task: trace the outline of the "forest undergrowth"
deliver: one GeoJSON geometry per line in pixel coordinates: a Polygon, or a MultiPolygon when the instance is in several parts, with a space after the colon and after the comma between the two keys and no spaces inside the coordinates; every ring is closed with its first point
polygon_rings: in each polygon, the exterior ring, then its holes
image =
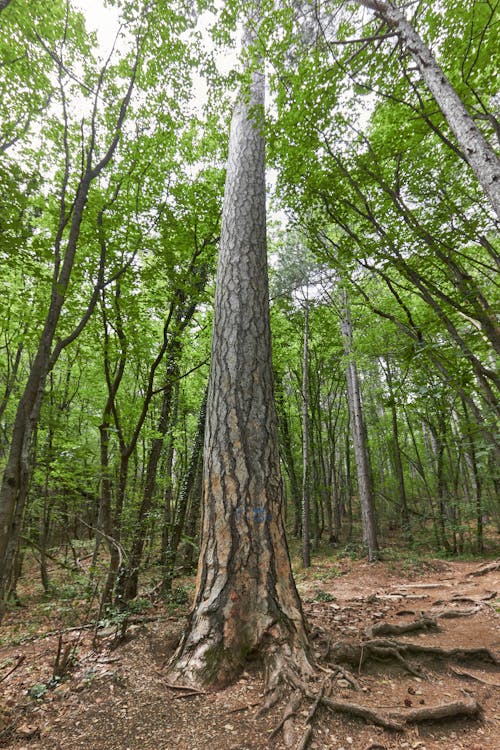
{"type": "Polygon", "coordinates": [[[354,548],[316,555],[311,569],[301,570],[298,558],[293,566],[309,627],[318,674],[306,683],[293,673],[284,676],[282,698],[265,712],[264,675],[258,662],[249,661],[236,684],[215,693],[186,689],[169,682],[167,666],[185,622],[194,585],[193,577],[179,578],[169,604],[156,599],[152,580],[125,611],[99,612],[97,600],[85,586],[86,577],[53,565],[54,590],[50,598],[38,589],[34,561],[28,565],[19,589],[20,605],[10,610],[0,630],[0,747],[27,750],[78,748],[89,750],[124,750],[128,748],[196,750],[209,746],[230,750],[285,747],[342,750],[392,750],[399,747],[422,750],[496,750],[500,741],[500,686],[498,622],[500,580],[499,563],[492,559],[440,559],[386,548],[383,561],[373,564],[356,558],[354,548]]]}

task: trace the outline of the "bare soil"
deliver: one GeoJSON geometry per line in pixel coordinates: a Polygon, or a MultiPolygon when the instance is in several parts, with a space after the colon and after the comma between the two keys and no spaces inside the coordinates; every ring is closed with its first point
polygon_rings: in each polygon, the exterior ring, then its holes
{"type": "MultiPolygon", "coordinates": [[[[9,614],[1,627],[0,670],[0,747],[21,750],[255,750],[285,748],[283,731],[271,736],[283,716],[285,700],[263,715],[258,714],[263,702],[263,675],[258,663],[251,663],[236,684],[219,692],[196,694],[169,688],[166,666],[183,626],[185,613],[159,606],[132,617],[123,641],[117,644],[118,624],[99,629],[95,639],[93,629],[75,630],[84,620],[85,602],[47,603],[35,595],[30,605],[9,614]],[[62,637],[61,662],[66,646],[74,657],[61,680],[52,680],[60,633],[62,637]]],[[[348,559],[332,560],[324,558],[307,572],[298,571],[297,579],[319,664],[318,678],[307,687],[315,695],[333,666],[323,658],[341,641],[357,646],[371,639],[365,630],[381,622],[400,626],[418,621],[423,615],[436,618],[436,625],[388,637],[399,643],[452,649],[483,648],[498,656],[500,641],[498,621],[500,578],[498,569],[477,576],[471,575],[482,566],[477,562],[446,562],[434,560],[408,566],[403,560],[373,564],[348,559]]],[[[482,710],[476,718],[462,716],[405,725],[403,731],[391,731],[352,716],[333,712],[320,705],[315,713],[308,748],[319,750],[392,750],[400,747],[415,750],[497,750],[500,746],[500,666],[490,661],[411,655],[407,661],[418,674],[409,673],[400,662],[363,660],[355,666],[344,663],[345,674],[329,680],[324,694],[336,702],[354,703],[388,716],[476,699],[482,710]],[[358,689],[353,688],[346,676],[354,678],[358,689]]],[[[293,720],[292,747],[298,746],[313,699],[303,700],[293,720]]]]}

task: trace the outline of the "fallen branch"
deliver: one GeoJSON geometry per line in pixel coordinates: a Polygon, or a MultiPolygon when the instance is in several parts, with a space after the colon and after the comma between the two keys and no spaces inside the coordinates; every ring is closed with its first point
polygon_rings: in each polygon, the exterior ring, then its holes
{"type": "Polygon", "coordinates": [[[192,691],[186,692],[179,693],[179,694],[174,696],[174,700],[183,699],[196,696],[202,695],[206,694],[194,689],[192,691]]]}
{"type": "MultiPolygon", "coordinates": [[[[54,630],[32,636],[27,636],[19,640],[18,643],[21,644],[33,642],[62,634],[92,629],[102,629],[108,627],[108,625],[99,625],[100,621],[98,620],[82,625],[54,630]]],[[[136,624],[141,624],[151,622],[172,621],[176,621],[178,618],[167,616],[136,616],[128,618],[128,626],[136,624]]]]}
{"type": "Polygon", "coordinates": [[[245,711],[255,707],[261,705],[261,701],[257,701],[259,702],[254,702],[241,706],[236,707],[231,709],[228,709],[227,714],[231,714],[245,711]]]}
{"type": "Polygon", "coordinates": [[[25,656],[26,655],[22,654],[17,657],[17,660],[14,666],[4,675],[0,678],[0,683],[6,680],[12,673],[18,669],[25,660],[25,656]]]}
{"type": "Polygon", "coordinates": [[[192,686],[188,686],[170,683],[164,680],[163,679],[163,683],[168,689],[182,691],[186,691],[193,694],[204,695],[206,694],[206,692],[195,688],[192,686]]]}
{"type": "Polygon", "coordinates": [[[500,687],[500,683],[493,682],[482,678],[470,672],[452,667],[450,667],[450,671],[457,676],[466,679],[473,680],[485,685],[498,688],[500,687]]]}

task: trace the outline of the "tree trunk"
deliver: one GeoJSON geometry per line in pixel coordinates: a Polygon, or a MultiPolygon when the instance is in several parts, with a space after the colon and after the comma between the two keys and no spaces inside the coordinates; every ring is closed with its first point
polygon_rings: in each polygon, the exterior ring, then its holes
{"type": "Polygon", "coordinates": [[[409,544],[413,541],[411,531],[406,489],[405,484],[403,467],[399,442],[399,428],[397,414],[395,395],[393,387],[392,373],[388,356],[385,361],[385,371],[389,393],[392,428],[392,447],[394,466],[398,484],[399,497],[401,506],[401,527],[406,540],[409,544]]]}
{"type": "MultiPolygon", "coordinates": [[[[263,650],[268,660],[271,685],[279,680],[285,658],[292,658],[296,669],[310,671],[308,640],[300,601],[292,575],[285,534],[282,483],[277,445],[277,421],[273,395],[266,247],[266,199],[263,125],[264,77],[260,70],[252,72],[250,90],[239,97],[232,118],[220,243],[204,453],[204,504],[202,537],[194,608],[187,628],[172,662],[172,674],[192,683],[219,686],[232,682],[241,670],[249,653],[263,650]]],[[[244,43],[247,50],[252,41],[247,27],[244,43]]]]}
{"type": "Polygon", "coordinates": [[[386,0],[358,0],[360,4],[373,10],[395,31],[415,62],[425,83],[428,87],[456,138],[463,155],[471,167],[500,220],[500,161],[491,146],[485,138],[428,47],[400,10],[386,0]]]}
{"type": "Polygon", "coordinates": [[[285,405],[285,396],[282,382],[279,374],[275,374],[275,396],[278,413],[278,421],[280,436],[280,443],[281,451],[289,481],[294,516],[293,521],[293,536],[299,538],[301,534],[301,497],[293,453],[292,441],[290,427],[285,405]]]}
{"type": "Polygon", "coordinates": [[[310,510],[308,450],[309,446],[309,440],[308,429],[309,425],[308,416],[308,348],[309,326],[309,307],[307,301],[304,312],[303,352],[302,371],[302,564],[304,568],[310,567],[310,510]]]}
{"type": "Polygon", "coordinates": [[[171,592],[178,549],[184,529],[189,499],[195,482],[199,458],[202,447],[206,421],[208,389],[206,388],[200,407],[197,427],[190,458],[177,505],[165,561],[163,569],[162,593],[168,596],[171,592]]]}
{"type": "Polygon", "coordinates": [[[347,293],[343,291],[341,330],[344,344],[344,351],[348,361],[346,372],[348,401],[358,483],[358,490],[361,509],[361,515],[364,539],[367,546],[368,558],[371,562],[376,561],[378,557],[378,545],[377,541],[375,513],[371,479],[371,473],[363,414],[358,372],[352,352],[352,325],[348,301],[347,293]]]}
{"type": "MultiPolygon", "coordinates": [[[[10,575],[20,535],[31,470],[30,459],[30,449],[33,432],[37,425],[47,376],[55,364],[63,348],[76,338],[82,330],[97,299],[95,294],[89,302],[87,311],[70,336],[54,343],[76,257],[82,221],[92,182],[97,179],[113,157],[127,112],[135,80],[139,58],[137,54],[131,73],[128,88],[122,100],[112,133],[113,137],[107,149],[97,163],[93,165],[95,143],[93,137],[88,149],[82,148],[85,153],[85,165],[75,195],[69,219],[65,205],[67,180],[64,180],[60,205],[60,222],[54,245],[55,260],[52,277],[51,297],[48,306],[46,317],[26,383],[17,407],[8,459],[3,475],[0,491],[0,620],[3,614],[5,584],[10,575]],[[69,221],[69,229],[65,249],[61,253],[61,245],[64,229],[69,221]]],[[[92,118],[95,125],[97,97],[92,118]]]]}

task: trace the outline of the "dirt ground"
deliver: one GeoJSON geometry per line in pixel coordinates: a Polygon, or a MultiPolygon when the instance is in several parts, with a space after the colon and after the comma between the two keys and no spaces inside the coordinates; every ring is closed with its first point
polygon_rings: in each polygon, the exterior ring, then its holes
{"type": "MultiPolygon", "coordinates": [[[[432,560],[412,566],[401,561],[370,564],[357,560],[323,558],[306,573],[299,571],[297,578],[319,665],[318,678],[309,685],[311,699],[304,699],[293,718],[292,747],[298,748],[315,695],[324,683],[324,695],[334,701],[373,709],[380,717],[397,717],[402,729],[393,731],[319,705],[313,719],[308,747],[314,750],[394,750],[401,747],[416,750],[497,750],[500,746],[500,666],[489,658],[499,650],[499,569],[473,576],[481,567],[481,563],[432,560]],[[422,621],[423,612],[437,622],[407,633],[379,636],[404,645],[436,646],[457,651],[448,658],[404,653],[411,672],[395,661],[365,660],[367,645],[363,645],[357,665],[346,663],[338,674],[326,654],[339,654],[336,643],[365,644],[378,635],[366,633],[366,629],[383,623],[399,625],[422,621]],[[476,700],[481,710],[474,718],[460,715],[434,721],[405,722],[415,711],[454,704],[473,705],[476,700]],[[456,649],[484,649],[471,657],[456,649]]],[[[258,713],[263,701],[263,676],[257,663],[250,664],[236,684],[217,693],[196,694],[169,688],[166,666],[183,626],[185,611],[173,611],[157,606],[131,618],[124,641],[116,645],[117,623],[98,629],[96,638],[91,627],[79,631],[81,612],[77,603],[48,605],[39,600],[6,616],[1,628],[0,669],[0,747],[23,750],[248,750],[285,748],[283,730],[272,735],[283,715],[286,699],[263,715],[258,713]],[[61,663],[66,647],[74,658],[60,681],[53,677],[60,632],[62,636],[61,663]]]]}

